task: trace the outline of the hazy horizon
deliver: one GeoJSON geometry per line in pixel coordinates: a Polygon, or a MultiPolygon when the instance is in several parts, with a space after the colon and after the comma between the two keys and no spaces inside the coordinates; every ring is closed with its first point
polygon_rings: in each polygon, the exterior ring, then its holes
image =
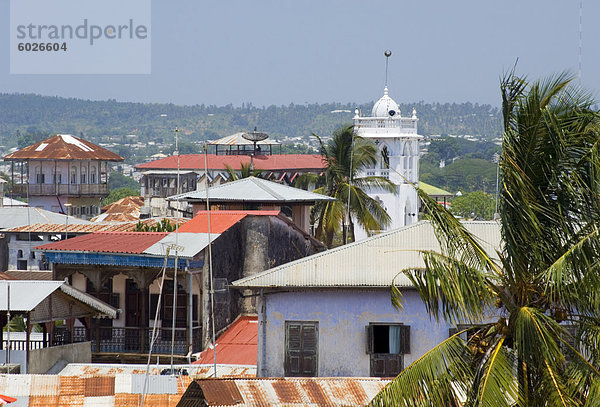
{"type": "MultiPolygon", "coordinates": [[[[390,95],[399,103],[473,103],[500,106],[499,77],[519,60],[516,71],[533,79],[568,70],[576,76],[579,62],[579,1],[558,1],[550,4],[541,0],[523,2],[512,0],[491,3],[468,0],[456,4],[439,0],[423,2],[343,1],[313,2],[229,0],[215,3],[187,0],[170,3],[153,0],[152,5],[152,73],[148,75],[9,75],[9,32],[4,32],[5,41],[0,41],[0,92],[34,94],[91,100],[115,100],[120,102],[171,103],[178,105],[232,105],[238,107],[243,103],[251,103],[256,107],[312,103],[368,103],[381,97],[385,78],[384,49],[391,49],[389,76],[390,95]]],[[[593,68],[600,63],[600,51],[594,42],[600,33],[600,26],[594,24],[594,16],[600,13],[600,3],[583,2],[583,56],[582,85],[597,95],[600,88],[600,72],[593,68]]],[[[9,1],[0,3],[0,25],[7,26],[9,22],[9,1]]]]}

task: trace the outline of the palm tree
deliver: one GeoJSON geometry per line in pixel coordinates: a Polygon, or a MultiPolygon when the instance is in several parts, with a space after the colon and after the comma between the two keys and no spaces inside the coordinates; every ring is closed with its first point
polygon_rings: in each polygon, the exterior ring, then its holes
{"type": "Polygon", "coordinates": [[[230,166],[225,164],[226,169],[231,181],[233,181],[245,178],[252,177],[250,176],[258,177],[262,174],[263,170],[259,169],[252,169],[250,164],[240,163],[240,169],[241,170],[237,171],[230,166]]]}
{"type": "MultiPolygon", "coordinates": [[[[470,324],[489,321],[451,336],[404,370],[371,402],[375,406],[579,406],[598,405],[600,398],[600,198],[600,158],[599,113],[592,109],[593,101],[583,92],[571,84],[571,78],[563,74],[529,84],[525,79],[516,76],[513,70],[501,82],[504,123],[503,148],[500,164],[503,186],[500,203],[501,229],[504,245],[497,262],[487,256],[477,240],[447,211],[421,191],[418,191],[426,206],[441,247],[441,252],[422,252],[425,268],[405,271],[423,300],[430,315],[457,323],[470,324]]],[[[392,302],[399,309],[402,305],[401,292],[392,284],[392,302]]]]}
{"type": "Polygon", "coordinates": [[[312,216],[316,223],[315,236],[331,248],[333,244],[334,236],[339,235],[341,230],[343,241],[346,241],[346,233],[350,233],[349,240],[355,241],[353,217],[367,232],[379,230],[390,224],[390,217],[378,201],[368,196],[366,190],[373,188],[379,188],[389,192],[396,192],[396,186],[386,178],[375,176],[359,177],[360,172],[364,169],[374,166],[378,159],[378,148],[371,142],[354,134],[353,126],[346,126],[335,131],[332,138],[326,143],[318,136],[314,134],[320,144],[320,150],[327,167],[322,175],[308,174],[299,177],[295,185],[299,187],[306,187],[311,183],[317,187],[314,192],[334,197],[337,201],[318,203],[313,207],[312,216]],[[350,195],[349,205],[351,215],[348,220],[348,195],[350,195]]]}

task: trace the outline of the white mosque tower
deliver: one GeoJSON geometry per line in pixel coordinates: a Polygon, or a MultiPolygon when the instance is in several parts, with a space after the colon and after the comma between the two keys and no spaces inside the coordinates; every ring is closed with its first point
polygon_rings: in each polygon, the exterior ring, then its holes
{"type": "MultiPolygon", "coordinates": [[[[388,95],[387,78],[387,60],[392,53],[386,50],[386,83],[383,96],[374,104],[370,117],[363,117],[357,109],[354,116],[354,127],[356,135],[372,140],[379,149],[379,159],[375,167],[366,169],[360,176],[381,176],[387,178],[398,187],[396,195],[382,190],[372,189],[368,191],[368,195],[380,202],[387,211],[391,218],[391,225],[386,229],[394,229],[415,223],[418,219],[418,197],[416,191],[410,183],[417,185],[419,177],[419,143],[422,138],[417,132],[417,125],[418,119],[414,108],[410,117],[402,117],[398,104],[388,95]]],[[[367,237],[365,231],[357,226],[356,231],[356,241],[367,237]]]]}

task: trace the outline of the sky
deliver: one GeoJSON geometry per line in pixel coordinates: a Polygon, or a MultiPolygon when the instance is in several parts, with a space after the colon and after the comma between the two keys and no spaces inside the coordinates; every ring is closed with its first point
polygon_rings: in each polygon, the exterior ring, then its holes
{"type": "MultiPolygon", "coordinates": [[[[517,72],[533,79],[568,70],[577,76],[579,61],[579,40],[580,0],[513,0],[491,1],[471,0],[371,1],[339,0],[257,0],[251,1],[151,0],[151,73],[122,75],[10,75],[9,29],[0,30],[0,93],[28,93],[98,100],[115,99],[120,101],[218,105],[250,103],[259,106],[335,102],[365,103],[381,97],[385,79],[385,50],[390,48],[388,83],[391,96],[398,102],[468,102],[500,106],[499,79],[518,59],[517,72]]],[[[582,85],[597,95],[600,88],[600,24],[595,23],[600,15],[600,1],[583,0],[582,85]]],[[[9,0],[0,0],[0,27],[9,27],[9,0]]],[[[115,63],[128,65],[128,55],[121,55],[115,63]]]]}

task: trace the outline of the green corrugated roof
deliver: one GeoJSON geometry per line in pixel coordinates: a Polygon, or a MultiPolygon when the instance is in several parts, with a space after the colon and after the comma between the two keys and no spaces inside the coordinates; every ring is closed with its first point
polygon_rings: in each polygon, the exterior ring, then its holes
{"type": "Polygon", "coordinates": [[[419,187],[430,196],[453,196],[453,194],[447,191],[437,187],[431,185],[421,181],[419,181],[419,187]]]}

